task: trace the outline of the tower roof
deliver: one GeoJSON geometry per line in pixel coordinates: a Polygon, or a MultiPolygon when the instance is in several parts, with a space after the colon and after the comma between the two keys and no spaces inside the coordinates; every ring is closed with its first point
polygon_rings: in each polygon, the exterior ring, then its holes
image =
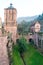
{"type": "Polygon", "coordinates": [[[12,5],[14,4],[10,3],[10,7],[9,5],[8,9],[14,9],[14,7],[12,5]]]}
{"type": "Polygon", "coordinates": [[[11,5],[7,8],[4,9],[10,10],[11,9],[15,9],[16,11],[16,8],[14,8],[12,3],[9,4],[11,5]]]}

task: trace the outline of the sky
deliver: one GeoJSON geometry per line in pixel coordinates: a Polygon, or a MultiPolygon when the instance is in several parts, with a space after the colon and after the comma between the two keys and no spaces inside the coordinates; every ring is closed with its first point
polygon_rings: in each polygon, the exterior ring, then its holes
{"type": "Polygon", "coordinates": [[[17,17],[21,17],[24,16],[22,17],[29,16],[33,16],[41,14],[43,11],[43,0],[0,0],[0,16],[2,19],[3,22],[4,20],[4,8],[5,8],[9,7],[10,3],[12,3],[14,8],[18,9],[17,10],[17,17]]]}

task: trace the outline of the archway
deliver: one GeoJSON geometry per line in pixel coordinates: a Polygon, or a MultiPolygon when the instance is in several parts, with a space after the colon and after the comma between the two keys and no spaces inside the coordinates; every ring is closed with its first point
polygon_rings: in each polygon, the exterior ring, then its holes
{"type": "Polygon", "coordinates": [[[29,42],[30,44],[34,44],[34,40],[31,38],[30,37],[29,42]]]}

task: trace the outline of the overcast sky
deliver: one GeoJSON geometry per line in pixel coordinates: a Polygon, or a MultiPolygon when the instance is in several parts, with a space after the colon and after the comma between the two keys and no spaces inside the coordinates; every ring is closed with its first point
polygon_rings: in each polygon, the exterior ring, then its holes
{"type": "Polygon", "coordinates": [[[4,22],[4,8],[7,8],[11,2],[15,8],[16,8],[18,13],[17,12],[17,17],[26,16],[32,16],[40,14],[43,12],[43,0],[0,0],[0,16],[4,22]]]}

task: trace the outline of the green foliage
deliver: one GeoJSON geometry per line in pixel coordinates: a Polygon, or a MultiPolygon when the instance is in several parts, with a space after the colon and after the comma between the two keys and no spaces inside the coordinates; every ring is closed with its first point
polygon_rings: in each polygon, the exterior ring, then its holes
{"type": "Polygon", "coordinates": [[[18,51],[18,47],[17,46],[13,46],[12,57],[13,58],[12,61],[13,59],[12,65],[24,65],[22,60],[18,51]]]}
{"type": "Polygon", "coordinates": [[[24,53],[24,59],[26,63],[26,65],[43,65],[43,56],[38,52],[40,51],[38,51],[31,45],[27,45],[28,50],[24,53]]]}
{"type": "Polygon", "coordinates": [[[23,20],[19,25],[18,23],[18,33],[24,35],[28,34],[29,30],[30,22],[27,22],[23,20]]]}
{"type": "MultiPolygon", "coordinates": [[[[24,51],[23,53],[24,53],[24,55],[23,58],[26,64],[26,65],[43,65],[43,56],[37,51],[37,49],[34,48],[32,45],[29,44],[26,44],[27,42],[26,42],[26,39],[23,38],[20,38],[17,42],[21,43],[22,42],[22,44],[25,44],[27,48],[26,52],[24,51]],[[26,42],[26,43],[25,42],[26,42]]],[[[20,57],[20,53],[18,52],[18,45],[15,46],[13,46],[13,52],[12,51],[13,54],[12,57],[13,57],[13,62],[12,65],[24,65],[22,58],[20,57]]],[[[20,47],[19,48],[20,48],[20,47]]]]}
{"type": "Polygon", "coordinates": [[[43,20],[43,12],[42,14],[38,16],[37,20],[39,21],[43,20]]]}
{"type": "Polygon", "coordinates": [[[26,51],[26,46],[27,42],[25,38],[23,37],[21,38],[17,41],[18,47],[18,49],[21,55],[22,54],[26,51]]]}

